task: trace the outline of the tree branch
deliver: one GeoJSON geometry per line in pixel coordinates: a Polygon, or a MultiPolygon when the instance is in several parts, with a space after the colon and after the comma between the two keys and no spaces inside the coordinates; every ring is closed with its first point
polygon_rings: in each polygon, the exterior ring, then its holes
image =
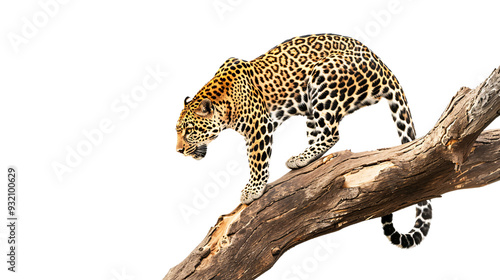
{"type": "Polygon", "coordinates": [[[343,151],[326,156],[301,169],[291,171],[273,183],[269,184],[265,194],[248,206],[240,205],[230,214],[221,216],[202,241],[185,260],[170,270],[164,279],[254,279],[272,267],[283,253],[298,244],[321,235],[333,232],[355,223],[385,215],[427,199],[435,198],[453,190],[485,186],[500,179],[500,129],[481,133],[500,113],[500,71],[496,68],[488,79],[475,89],[461,88],[453,98],[434,128],[425,136],[409,143],[387,149],[358,153],[343,151]]]}

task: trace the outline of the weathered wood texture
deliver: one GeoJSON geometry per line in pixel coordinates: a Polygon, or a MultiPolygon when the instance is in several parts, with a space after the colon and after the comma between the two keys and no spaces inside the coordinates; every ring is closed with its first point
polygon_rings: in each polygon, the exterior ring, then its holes
{"type": "Polygon", "coordinates": [[[272,267],[282,254],[295,245],[324,234],[333,232],[362,221],[382,216],[424,200],[434,198],[453,190],[485,186],[500,179],[500,130],[482,132],[486,126],[500,114],[500,72],[497,68],[489,78],[474,90],[463,88],[456,94],[434,128],[425,136],[409,143],[387,149],[358,153],[344,151],[329,155],[304,168],[291,171],[280,179],[268,185],[266,193],[248,206],[240,205],[230,214],[221,216],[202,241],[185,260],[170,270],[164,279],[254,279],[272,267]]]}

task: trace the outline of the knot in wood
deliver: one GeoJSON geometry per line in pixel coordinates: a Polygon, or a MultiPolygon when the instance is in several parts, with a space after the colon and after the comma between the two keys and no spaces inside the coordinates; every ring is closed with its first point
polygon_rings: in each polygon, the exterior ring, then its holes
{"type": "Polygon", "coordinates": [[[281,251],[282,250],[278,247],[274,247],[273,249],[272,247],[271,254],[274,256],[279,255],[281,251]]]}

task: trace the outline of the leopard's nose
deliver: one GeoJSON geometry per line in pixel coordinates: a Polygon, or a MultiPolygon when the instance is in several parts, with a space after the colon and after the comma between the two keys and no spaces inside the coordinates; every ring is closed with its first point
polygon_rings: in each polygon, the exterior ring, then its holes
{"type": "Polygon", "coordinates": [[[182,154],[184,153],[184,148],[177,148],[176,151],[182,154]]]}

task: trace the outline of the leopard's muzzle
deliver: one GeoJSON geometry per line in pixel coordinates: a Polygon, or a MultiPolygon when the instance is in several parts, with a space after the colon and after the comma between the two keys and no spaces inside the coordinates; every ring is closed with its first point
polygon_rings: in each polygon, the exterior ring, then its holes
{"type": "Polygon", "coordinates": [[[207,146],[206,144],[202,144],[200,145],[194,145],[190,147],[185,150],[183,149],[178,152],[180,152],[184,154],[186,156],[190,156],[197,160],[204,158],[207,152],[207,146]]]}

